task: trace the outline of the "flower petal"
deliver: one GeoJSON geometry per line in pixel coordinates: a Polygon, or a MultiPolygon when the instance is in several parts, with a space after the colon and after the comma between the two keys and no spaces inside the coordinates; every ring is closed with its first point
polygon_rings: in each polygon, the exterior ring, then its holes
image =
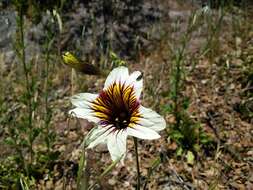
{"type": "Polygon", "coordinates": [[[92,110],[88,108],[75,108],[71,110],[70,109],[69,114],[75,117],[86,119],[90,122],[98,123],[101,120],[98,117],[94,116],[94,114],[92,110]]]}
{"type": "Polygon", "coordinates": [[[139,71],[134,71],[129,77],[126,82],[127,85],[134,86],[135,94],[138,100],[140,98],[143,87],[143,80],[142,78],[138,80],[137,79],[143,74],[139,71]]]}
{"type": "Polygon", "coordinates": [[[85,93],[81,93],[76,95],[75,95],[71,97],[71,101],[74,106],[82,108],[89,108],[89,107],[92,101],[93,102],[98,96],[98,94],[85,93]]]}
{"type": "Polygon", "coordinates": [[[126,67],[121,66],[119,67],[118,67],[112,70],[108,76],[105,82],[104,89],[105,89],[112,85],[114,82],[119,83],[119,82],[124,83],[124,81],[126,81],[129,76],[128,68],[126,67]]]}
{"type": "Polygon", "coordinates": [[[101,143],[106,143],[107,139],[110,135],[111,131],[109,128],[111,127],[109,126],[105,127],[99,127],[93,131],[91,133],[87,140],[88,144],[89,142],[88,148],[92,148],[101,143]]]}
{"type": "Polygon", "coordinates": [[[133,125],[135,126],[129,127],[127,129],[127,134],[138,138],[145,139],[150,139],[148,140],[156,139],[160,138],[160,135],[155,131],[149,128],[138,125],[133,125]]]}
{"type": "Polygon", "coordinates": [[[124,159],[126,152],[127,132],[124,130],[122,130],[118,132],[116,130],[115,132],[110,134],[110,137],[108,137],[107,144],[108,149],[110,153],[112,160],[114,161],[116,160],[123,155],[122,160],[124,159]]]}
{"type": "Polygon", "coordinates": [[[154,111],[148,108],[146,108],[142,106],[140,106],[139,111],[142,117],[141,116],[138,120],[138,124],[145,127],[149,128],[156,131],[160,131],[166,128],[166,123],[163,117],[154,111]]]}

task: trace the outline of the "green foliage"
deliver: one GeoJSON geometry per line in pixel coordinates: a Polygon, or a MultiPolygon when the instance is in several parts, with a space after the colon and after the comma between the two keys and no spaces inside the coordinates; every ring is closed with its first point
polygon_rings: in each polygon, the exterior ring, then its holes
{"type": "MultiPolygon", "coordinates": [[[[68,7],[72,0],[43,1],[39,0],[14,0],[12,4],[16,7],[17,15],[17,25],[15,50],[19,60],[15,80],[20,88],[17,93],[11,93],[5,94],[5,90],[11,88],[1,76],[0,89],[4,89],[0,93],[0,136],[5,138],[4,142],[10,152],[11,157],[0,159],[0,189],[35,189],[36,180],[41,179],[43,175],[51,176],[52,167],[59,158],[60,152],[52,148],[57,137],[52,127],[53,108],[51,99],[55,94],[52,83],[52,70],[54,66],[52,58],[54,54],[60,53],[61,39],[65,34],[57,36],[56,31],[61,31],[61,14],[64,6],[68,7]],[[25,47],[24,17],[38,24],[46,10],[52,21],[45,24],[46,38],[42,47],[39,67],[34,61],[27,61],[25,47]],[[36,70],[37,65],[40,69],[36,70]]],[[[166,103],[162,109],[165,113],[173,114],[176,121],[167,128],[169,141],[173,141],[177,143],[176,156],[184,157],[189,165],[193,165],[198,154],[213,147],[213,140],[198,121],[190,117],[195,113],[189,113],[189,107],[192,100],[184,94],[187,74],[185,67],[192,66],[189,58],[197,63],[201,59],[208,58],[211,64],[215,63],[218,53],[222,52],[220,48],[221,31],[224,21],[226,9],[217,9],[217,12],[205,8],[197,11],[190,17],[187,30],[180,40],[169,42],[171,49],[168,54],[171,58],[169,67],[171,71],[169,89],[164,96],[174,103],[166,103]],[[207,37],[206,42],[198,54],[198,59],[189,55],[187,49],[194,32],[199,31],[201,25],[207,26],[207,37]]],[[[237,53],[243,64],[240,68],[243,75],[237,79],[243,90],[238,94],[243,98],[233,108],[242,115],[241,119],[253,120],[253,67],[252,46],[247,50],[248,54],[241,52],[243,48],[235,42],[238,36],[242,42],[242,46],[248,46],[247,42],[251,41],[245,37],[250,36],[248,31],[251,26],[247,26],[244,21],[244,15],[238,16],[241,10],[233,8],[232,21],[234,44],[237,53]]],[[[109,68],[125,65],[127,63],[114,53],[109,51],[111,47],[108,35],[111,24],[105,22],[104,38],[99,41],[104,54],[99,58],[106,64],[108,52],[110,65],[106,65],[102,68],[107,72],[109,68]],[[101,59],[105,55],[105,60],[101,59]]],[[[88,177],[85,172],[88,157],[84,149],[83,153],[80,159],[77,177],[77,186],[86,189],[90,185],[90,189],[100,182],[116,165],[118,161],[113,163],[99,176],[95,180],[94,184],[89,184],[88,177]]],[[[103,0],[105,11],[117,21],[121,16],[119,11],[111,12],[112,8],[118,8],[112,3],[103,0]]],[[[162,158],[158,157],[150,165],[144,189],[152,175],[162,162],[162,158]]],[[[130,7],[132,19],[136,10],[132,8],[136,2],[131,0],[123,3],[130,7]]],[[[225,6],[224,1],[209,1],[214,8],[220,2],[221,7],[225,6]]],[[[141,44],[136,33],[136,44],[129,46],[137,50],[141,44]]],[[[159,88],[151,82],[145,86],[145,90],[152,87],[159,88]]],[[[93,14],[92,28],[96,26],[96,13],[93,14]]],[[[232,169],[225,164],[225,173],[232,169]]],[[[155,90],[151,90],[151,96],[157,95],[155,90]]],[[[160,108],[162,100],[155,105],[160,108]]],[[[153,77],[161,79],[159,75],[153,77]]],[[[224,77],[226,72],[221,72],[224,77]]],[[[82,79],[82,84],[86,84],[82,79]]],[[[222,63],[228,60],[224,59],[222,63]]],[[[95,31],[93,34],[95,39],[95,31]]]]}
{"type": "Polygon", "coordinates": [[[161,156],[159,156],[159,157],[153,160],[152,161],[149,165],[150,165],[150,169],[149,167],[148,172],[146,180],[143,187],[144,190],[147,189],[147,185],[149,181],[149,178],[150,180],[152,174],[154,173],[155,169],[157,169],[157,167],[161,164],[162,160],[161,156]]]}
{"type": "Polygon", "coordinates": [[[21,8],[24,15],[25,15],[32,20],[31,21],[35,23],[35,24],[40,22],[42,18],[43,12],[47,11],[47,10],[51,11],[56,10],[60,11],[64,8],[68,8],[68,6],[73,2],[70,0],[57,0],[53,1],[47,0],[14,0],[13,3],[17,8],[21,8]]]}
{"type": "Polygon", "coordinates": [[[107,166],[101,174],[96,178],[96,182],[89,187],[88,190],[90,190],[94,189],[95,185],[98,183],[107,175],[113,170],[120,161],[122,159],[123,155],[121,156],[114,161],[108,166],[107,166]]]}
{"type": "Polygon", "coordinates": [[[126,62],[118,57],[117,54],[116,54],[112,51],[110,51],[110,56],[112,63],[113,67],[124,66],[126,66],[126,62]]]}
{"type": "Polygon", "coordinates": [[[11,189],[23,189],[21,190],[34,189],[35,187],[35,180],[32,176],[31,178],[24,175],[22,170],[18,170],[14,167],[13,166],[15,163],[15,157],[9,157],[9,158],[2,162],[1,161],[0,168],[0,188],[4,190],[11,189]]]}
{"type": "Polygon", "coordinates": [[[178,147],[176,152],[177,156],[182,156],[183,153],[187,152],[187,161],[192,165],[194,158],[193,152],[196,156],[202,146],[207,144],[211,142],[211,138],[207,135],[199,123],[192,120],[187,112],[190,102],[190,98],[183,95],[183,91],[185,86],[185,78],[187,74],[185,71],[186,56],[186,52],[187,44],[190,40],[194,31],[196,31],[201,24],[201,18],[206,14],[206,10],[199,10],[192,14],[189,20],[188,24],[187,33],[184,34],[182,38],[181,46],[174,50],[172,60],[172,67],[170,79],[170,89],[169,96],[174,102],[170,105],[164,105],[164,111],[168,112],[173,114],[175,118],[175,123],[168,127],[168,132],[169,138],[177,143],[178,147]]]}
{"type": "Polygon", "coordinates": [[[187,114],[182,114],[184,113],[180,112],[179,117],[179,124],[175,124],[171,126],[170,125],[169,138],[171,139],[177,143],[179,147],[179,149],[177,155],[180,156],[183,150],[189,150],[196,154],[198,153],[202,145],[207,145],[211,143],[212,141],[211,137],[204,131],[200,124],[193,121],[187,114]]]}
{"type": "Polygon", "coordinates": [[[52,117],[52,111],[49,104],[49,96],[51,80],[49,77],[49,68],[50,62],[49,55],[53,37],[52,32],[48,32],[48,39],[45,46],[45,67],[42,69],[45,74],[42,80],[37,73],[36,66],[33,60],[29,61],[27,59],[25,50],[26,46],[24,38],[25,34],[24,27],[24,23],[25,1],[20,1],[16,0],[14,4],[18,13],[16,23],[17,21],[17,28],[15,49],[19,60],[20,66],[22,66],[22,80],[19,80],[18,83],[22,89],[18,95],[18,97],[13,97],[19,106],[14,111],[9,108],[14,106],[9,102],[1,98],[0,101],[4,104],[1,104],[0,111],[4,117],[1,117],[0,124],[6,127],[6,137],[4,141],[7,146],[12,150],[13,150],[11,159],[7,159],[5,162],[1,163],[0,174],[0,181],[3,182],[2,188],[11,189],[29,189],[33,187],[35,180],[42,177],[44,173],[50,171],[51,163],[59,158],[59,152],[52,150],[52,147],[56,136],[54,132],[50,129],[50,125],[52,117]],[[37,123],[38,114],[44,115],[44,126],[37,123]],[[42,150],[35,148],[35,142],[41,144],[42,150]],[[36,96],[41,92],[42,96],[36,96]]]}
{"type": "MultiPolygon", "coordinates": [[[[253,64],[253,54],[252,57],[248,56],[248,60],[245,61],[245,67],[243,73],[243,75],[241,79],[242,86],[246,89],[245,90],[243,94],[245,96],[249,98],[253,98],[253,66],[252,68],[253,64]]],[[[253,49],[252,47],[252,51],[253,53],[253,49]]]]}
{"type": "Polygon", "coordinates": [[[252,97],[248,99],[240,102],[241,103],[237,103],[234,107],[234,109],[242,115],[242,118],[250,121],[251,120],[252,122],[253,114],[253,99],[252,97]]]}

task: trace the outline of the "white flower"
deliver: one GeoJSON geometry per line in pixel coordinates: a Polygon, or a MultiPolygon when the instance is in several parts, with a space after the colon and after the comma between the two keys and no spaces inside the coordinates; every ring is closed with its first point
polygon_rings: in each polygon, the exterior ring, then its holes
{"type": "Polygon", "coordinates": [[[93,139],[89,142],[88,148],[92,148],[100,143],[106,143],[112,159],[113,161],[117,160],[121,155],[125,156],[126,152],[126,140],[128,135],[144,139],[156,139],[161,136],[156,132],[164,129],[166,125],[164,118],[155,112],[148,108],[143,107],[140,103],[140,97],[143,86],[143,81],[141,78],[141,72],[136,71],[129,75],[128,68],[120,66],[111,71],[105,82],[104,88],[99,94],[83,93],[75,95],[71,99],[72,104],[77,107],[69,111],[69,113],[77,117],[87,119],[88,121],[96,123],[98,127],[90,135],[89,139],[93,139]]]}

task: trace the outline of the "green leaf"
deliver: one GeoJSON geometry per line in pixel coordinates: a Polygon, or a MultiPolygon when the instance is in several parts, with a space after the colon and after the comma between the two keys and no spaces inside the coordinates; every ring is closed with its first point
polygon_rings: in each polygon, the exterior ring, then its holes
{"type": "Polygon", "coordinates": [[[116,164],[117,165],[124,155],[123,153],[121,156],[116,159],[118,160],[116,160],[106,168],[98,178],[97,178],[95,183],[88,188],[88,190],[90,190],[94,188],[96,184],[100,182],[104,176],[105,177],[108,173],[110,173],[113,168],[115,168],[116,164]]]}
{"type": "Polygon", "coordinates": [[[195,152],[199,152],[200,150],[200,145],[199,144],[195,144],[193,145],[193,149],[195,152]]]}
{"type": "Polygon", "coordinates": [[[51,161],[56,160],[59,158],[60,152],[58,151],[54,151],[56,152],[52,152],[49,154],[49,158],[51,161]]]}
{"type": "Polygon", "coordinates": [[[20,142],[20,146],[26,147],[30,147],[29,146],[28,140],[24,139],[21,139],[20,142]]]}
{"type": "Polygon", "coordinates": [[[181,156],[183,152],[183,151],[182,147],[179,147],[176,152],[177,157],[178,156],[181,156]]]}
{"type": "Polygon", "coordinates": [[[15,144],[14,138],[13,140],[11,137],[7,137],[4,141],[7,145],[14,146],[15,144]]]}
{"type": "Polygon", "coordinates": [[[162,161],[161,157],[157,157],[159,158],[154,159],[150,165],[151,165],[149,169],[148,168],[148,172],[147,177],[145,182],[143,190],[144,189],[146,189],[146,187],[152,174],[157,167],[159,166],[162,161]]]}
{"type": "Polygon", "coordinates": [[[179,131],[175,130],[171,133],[171,137],[175,140],[178,140],[184,138],[184,135],[179,131]]]}
{"type": "Polygon", "coordinates": [[[47,152],[47,154],[43,152],[41,152],[39,158],[40,162],[49,162],[47,161],[51,162],[57,160],[59,158],[60,152],[58,151],[54,151],[56,152],[51,152],[48,154],[47,152]]]}
{"type": "Polygon", "coordinates": [[[99,181],[105,176],[117,165],[124,155],[123,153],[121,156],[116,159],[118,160],[116,160],[104,170],[102,174],[98,177],[99,181]]]}
{"type": "Polygon", "coordinates": [[[172,113],[174,108],[173,109],[173,105],[171,104],[166,104],[162,106],[162,111],[165,113],[172,113]]]}
{"type": "Polygon", "coordinates": [[[27,182],[25,178],[21,177],[20,178],[20,184],[22,188],[22,190],[29,190],[29,187],[27,182]]]}
{"type": "Polygon", "coordinates": [[[185,97],[183,100],[183,101],[182,105],[184,110],[187,110],[190,104],[190,98],[189,97],[185,97]]]}
{"type": "Polygon", "coordinates": [[[86,163],[86,154],[85,149],[84,149],[81,155],[78,165],[79,167],[78,166],[77,180],[77,184],[78,188],[76,189],[87,189],[88,185],[87,177],[85,173],[84,172],[84,177],[83,174],[84,169],[85,171],[86,163]]]}
{"type": "Polygon", "coordinates": [[[194,154],[190,151],[187,151],[187,156],[186,154],[187,159],[187,163],[191,165],[195,164],[194,163],[195,158],[194,154]]]}
{"type": "Polygon", "coordinates": [[[53,131],[49,133],[48,136],[48,137],[51,142],[55,141],[56,135],[57,134],[53,131]]]}
{"type": "Polygon", "coordinates": [[[36,137],[40,134],[41,130],[40,128],[33,128],[31,132],[31,141],[34,141],[36,137]]]}

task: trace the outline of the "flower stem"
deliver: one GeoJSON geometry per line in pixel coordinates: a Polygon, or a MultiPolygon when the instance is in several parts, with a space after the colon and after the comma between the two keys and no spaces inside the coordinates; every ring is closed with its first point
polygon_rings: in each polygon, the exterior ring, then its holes
{"type": "Polygon", "coordinates": [[[140,170],[139,166],[138,151],[138,145],[137,138],[135,137],[133,137],[134,141],[135,149],[136,162],[137,176],[137,188],[135,189],[140,190],[140,170]]]}

